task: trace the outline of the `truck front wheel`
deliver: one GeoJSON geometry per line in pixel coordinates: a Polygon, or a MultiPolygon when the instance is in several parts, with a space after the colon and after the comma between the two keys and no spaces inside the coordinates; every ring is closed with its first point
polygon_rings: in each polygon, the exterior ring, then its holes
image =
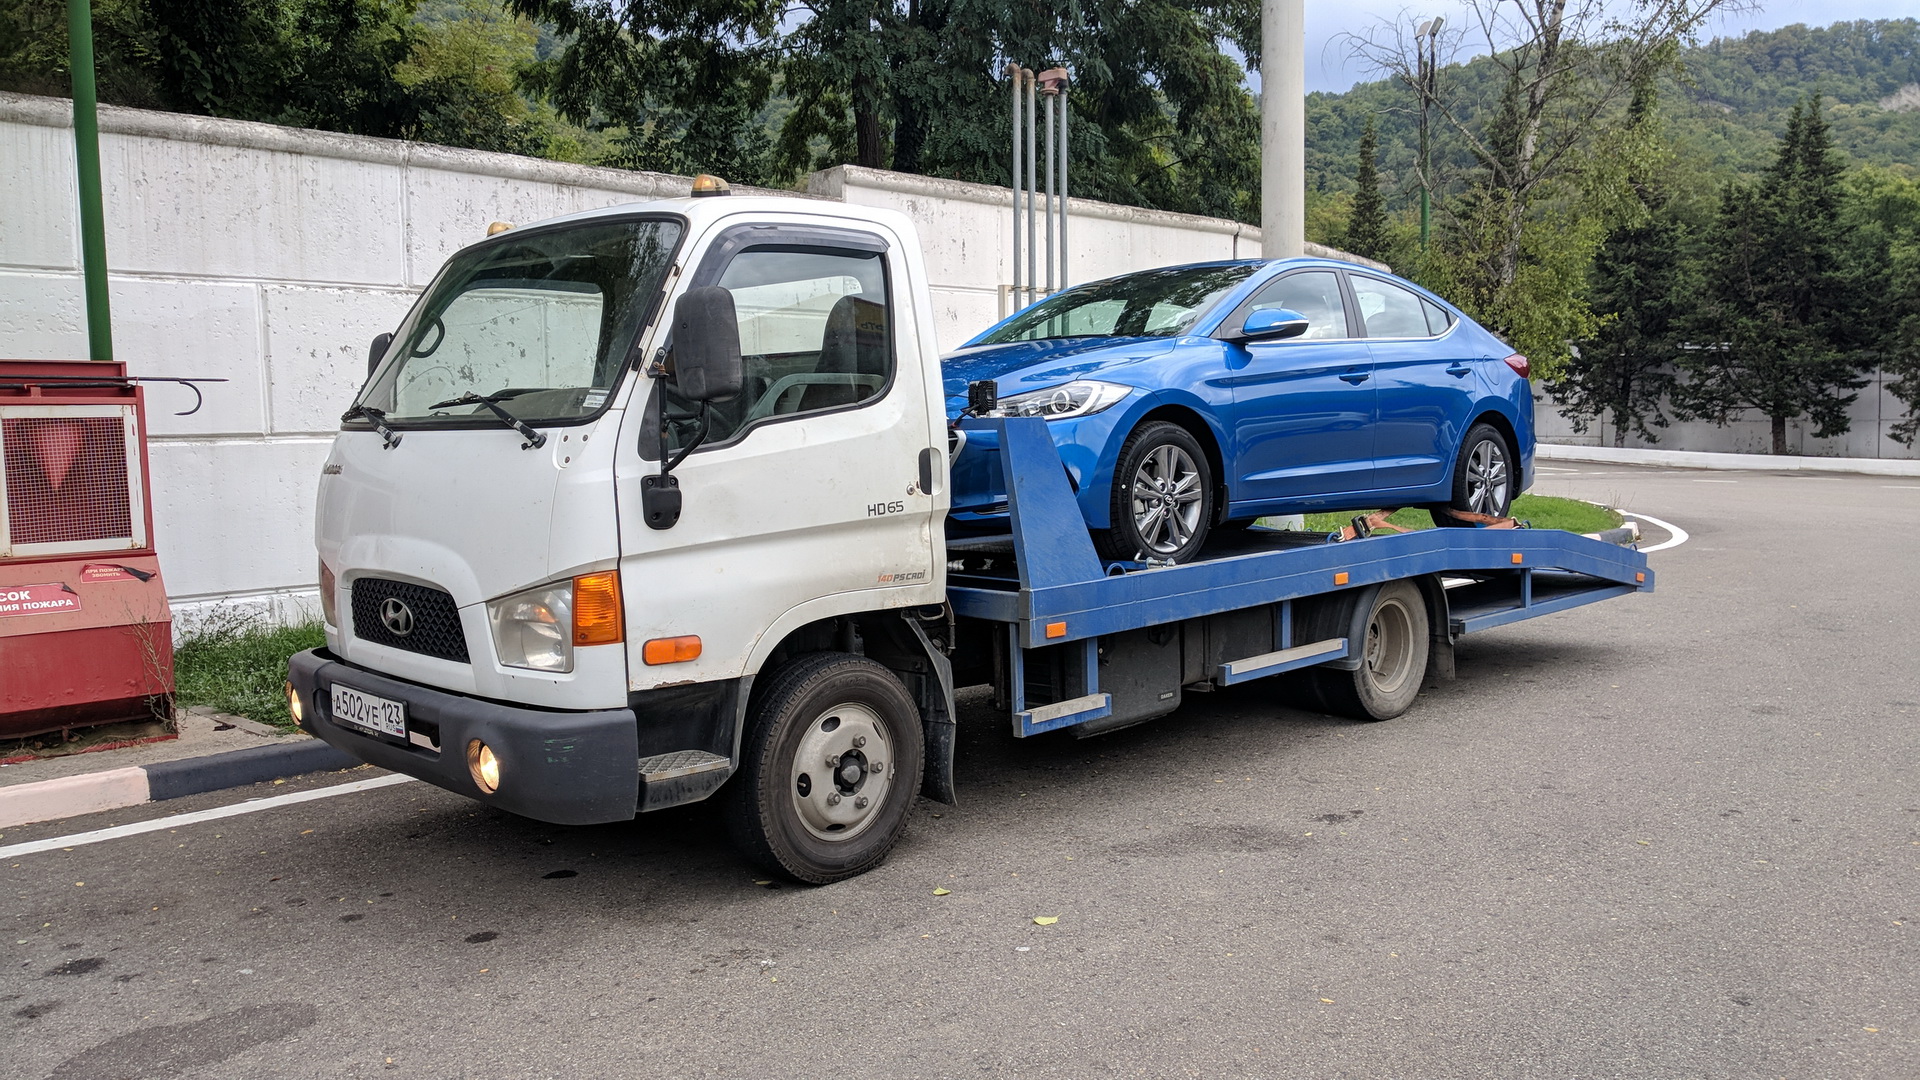
{"type": "Polygon", "coordinates": [[[897,678],[882,665],[852,654],[825,653],[796,658],[772,674],[752,711],[726,811],[730,835],[743,854],[764,869],[805,883],[823,884],[858,875],[880,864],[903,832],[922,771],[923,733],[916,706],[897,678]]]}

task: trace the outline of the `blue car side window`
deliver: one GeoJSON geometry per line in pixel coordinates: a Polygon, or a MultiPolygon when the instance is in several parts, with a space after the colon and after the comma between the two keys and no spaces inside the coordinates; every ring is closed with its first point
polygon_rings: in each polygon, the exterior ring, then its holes
{"type": "Polygon", "coordinates": [[[1422,338],[1432,336],[1421,298],[1406,290],[1379,280],[1356,274],[1350,278],[1357,303],[1361,311],[1368,338],[1422,338]]]}
{"type": "Polygon", "coordinates": [[[1290,274],[1280,278],[1263,288],[1248,305],[1247,314],[1263,309],[1282,308],[1298,312],[1307,318],[1310,327],[1301,337],[1309,339],[1336,339],[1349,337],[1345,309],[1336,275],[1330,272],[1312,271],[1290,274]]]}

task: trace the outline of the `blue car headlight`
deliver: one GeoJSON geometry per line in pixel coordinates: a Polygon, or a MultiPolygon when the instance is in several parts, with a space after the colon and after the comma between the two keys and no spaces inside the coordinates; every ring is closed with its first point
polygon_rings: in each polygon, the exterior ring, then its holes
{"type": "Polygon", "coordinates": [[[1084,416],[1097,413],[1123,400],[1132,391],[1131,387],[1099,381],[1079,380],[1053,387],[1002,398],[991,415],[1005,417],[1042,417],[1049,420],[1084,416]]]}

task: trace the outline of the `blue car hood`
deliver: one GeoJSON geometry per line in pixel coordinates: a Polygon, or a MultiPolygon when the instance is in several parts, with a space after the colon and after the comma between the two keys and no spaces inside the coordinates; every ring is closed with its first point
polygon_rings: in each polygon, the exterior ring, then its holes
{"type": "MultiPolygon", "coordinates": [[[[1082,378],[1102,378],[1107,372],[1170,352],[1177,338],[1137,337],[1060,338],[963,348],[941,358],[948,417],[956,417],[966,402],[967,383],[988,379],[995,380],[1002,398],[1082,378]]],[[[1119,379],[1130,384],[1136,380],[1119,379]]]]}

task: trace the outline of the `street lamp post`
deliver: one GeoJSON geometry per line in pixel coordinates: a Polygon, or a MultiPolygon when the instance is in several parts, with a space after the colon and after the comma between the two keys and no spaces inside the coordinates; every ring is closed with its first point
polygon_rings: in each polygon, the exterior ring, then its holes
{"type": "Polygon", "coordinates": [[[84,288],[91,360],[108,361],[113,359],[100,173],[95,70],[89,0],[69,0],[70,61],[84,288]]]}
{"type": "Polygon", "coordinates": [[[1437,52],[1437,37],[1444,20],[1440,16],[1420,23],[1416,31],[1416,72],[1417,90],[1420,100],[1419,138],[1421,200],[1420,205],[1420,240],[1423,253],[1428,249],[1430,238],[1430,148],[1429,107],[1434,95],[1437,52]]]}

